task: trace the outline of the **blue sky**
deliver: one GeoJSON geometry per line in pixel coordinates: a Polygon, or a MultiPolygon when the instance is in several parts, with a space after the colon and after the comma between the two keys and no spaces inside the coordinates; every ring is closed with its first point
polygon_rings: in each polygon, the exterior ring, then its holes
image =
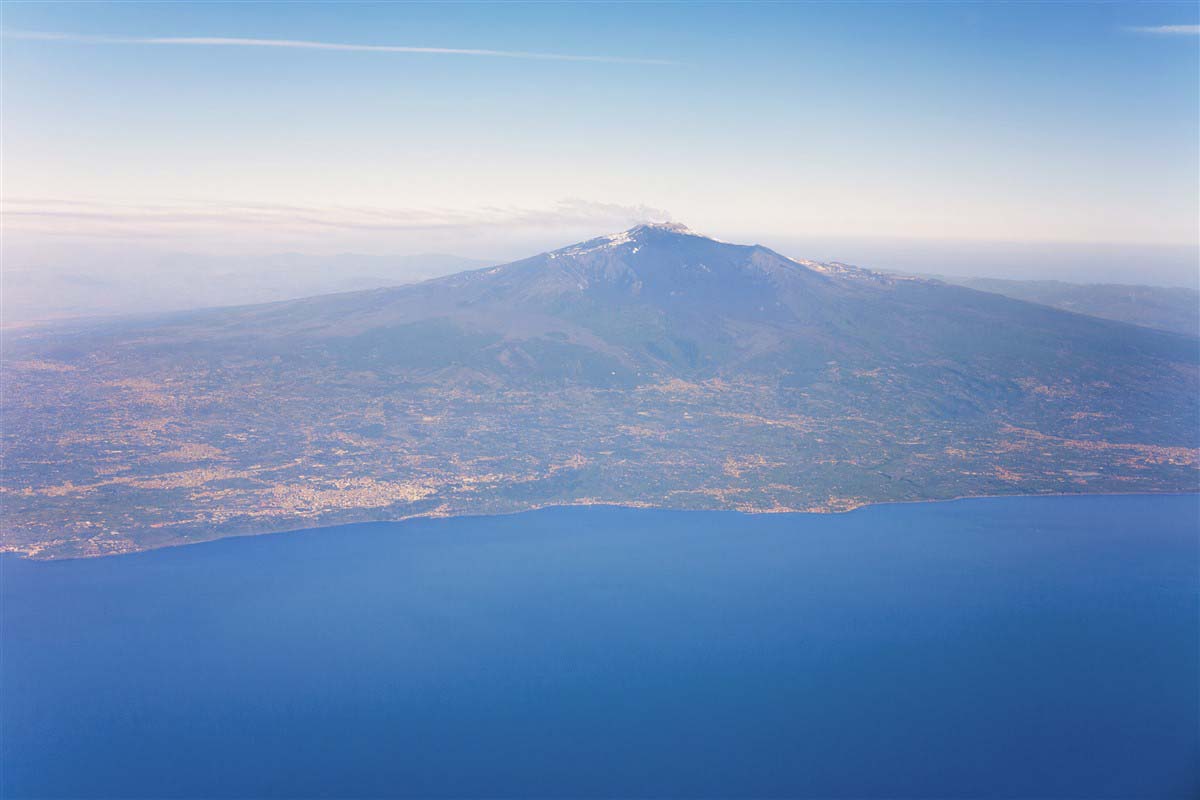
{"type": "Polygon", "coordinates": [[[3,136],[6,249],[17,261],[34,253],[94,253],[100,259],[138,248],[245,253],[278,251],[403,253],[435,250],[502,257],[651,219],[672,218],[722,238],[824,244],[820,257],[839,257],[837,241],[1045,242],[1092,247],[1111,242],[1185,254],[1197,248],[1200,211],[1200,13],[1196,4],[382,4],[23,4],[3,5],[3,136]],[[492,51],[601,57],[585,60],[144,40],[216,38],[492,51]]]}

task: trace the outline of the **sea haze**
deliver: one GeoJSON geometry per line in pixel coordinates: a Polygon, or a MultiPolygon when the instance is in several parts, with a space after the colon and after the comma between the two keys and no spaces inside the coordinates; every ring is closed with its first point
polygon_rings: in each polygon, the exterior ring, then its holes
{"type": "Polygon", "coordinates": [[[775,515],[576,508],[504,516],[366,524],[223,541],[100,559],[45,562],[3,558],[3,795],[7,797],[618,796],[899,797],[1195,797],[1198,779],[1198,496],[1189,496],[1011,498],[871,507],[839,515],[775,515]]]}

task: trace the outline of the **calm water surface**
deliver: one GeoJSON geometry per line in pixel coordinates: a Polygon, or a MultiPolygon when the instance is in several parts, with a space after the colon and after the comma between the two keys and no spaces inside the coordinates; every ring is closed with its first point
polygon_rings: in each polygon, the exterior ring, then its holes
{"type": "Polygon", "coordinates": [[[1200,497],[997,498],[870,508],[844,515],[755,516],[598,509],[551,510],[517,516],[362,525],[233,540],[116,558],[50,563],[3,559],[0,771],[2,796],[142,797],[611,796],[1191,798],[1200,792],[1200,497]]]}

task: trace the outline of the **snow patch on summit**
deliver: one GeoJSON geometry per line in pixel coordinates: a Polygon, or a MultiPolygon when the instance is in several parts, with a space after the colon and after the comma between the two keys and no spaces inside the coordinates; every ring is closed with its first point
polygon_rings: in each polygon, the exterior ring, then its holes
{"type": "Polygon", "coordinates": [[[866,268],[835,261],[829,262],[821,262],[805,259],[798,259],[787,257],[789,261],[813,271],[826,275],[871,282],[887,285],[894,285],[903,281],[929,282],[928,280],[899,274],[885,273],[866,268]]]}
{"type": "Polygon", "coordinates": [[[669,222],[664,222],[660,223],[647,223],[634,229],[635,231],[641,228],[662,230],[677,233],[694,235],[693,231],[687,226],[681,223],[669,222]]]}
{"type": "Polygon", "coordinates": [[[563,256],[578,256],[632,244],[631,253],[637,253],[645,242],[646,234],[653,231],[703,238],[716,242],[720,241],[697,233],[681,223],[669,222],[645,223],[625,231],[610,234],[548,253],[549,258],[553,259],[563,256]]]}

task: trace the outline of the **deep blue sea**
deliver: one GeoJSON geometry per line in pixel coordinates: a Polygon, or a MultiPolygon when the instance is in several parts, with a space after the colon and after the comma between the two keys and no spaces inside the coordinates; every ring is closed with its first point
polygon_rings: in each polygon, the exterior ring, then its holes
{"type": "Polygon", "coordinates": [[[439,797],[1196,798],[1200,787],[1200,497],[1129,497],[987,499],[865,508],[848,514],[759,516],[589,508],[550,510],[512,516],[369,524],[239,539],[114,558],[49,563],[2,561],[0,791],[3,797],[439,797]]]}

